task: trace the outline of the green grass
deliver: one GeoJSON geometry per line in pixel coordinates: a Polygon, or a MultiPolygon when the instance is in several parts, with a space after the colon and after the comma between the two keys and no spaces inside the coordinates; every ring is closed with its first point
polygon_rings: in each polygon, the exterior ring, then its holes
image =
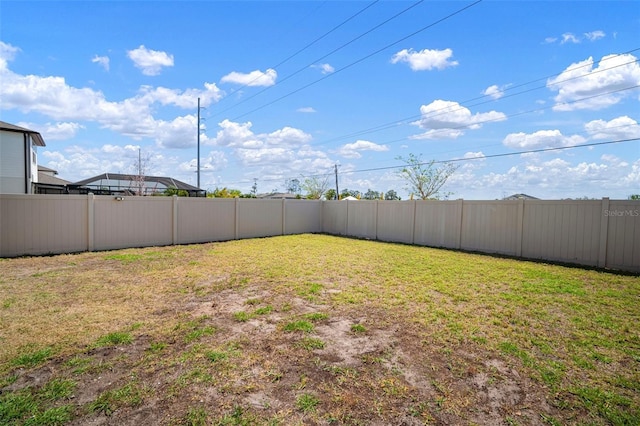
{"type": "Polygon", "coordinates": [[[143,402],[143,398],[148,392],[135,381],[132,381],[118,388],[101,393],[98,398],[89,404],[89,409],[94,412],[103,413],[109,415],[119,408],[128,407],[134,407],[139,405],[143,402]]]}
{"type": "Polygon", "coordinates": [[[124,345],[132,343],[133,339],[132,335],[127,332],[112,332],[100,337],[96,342],[96,347],[104,347],[111,346],[124,345]]]}
{"type": "Polygon", "coordinates": [[[23,367],[27,368],[34,367],[43,363],[52,355],[52,348],[48,347],[20,355],[12,361],[12,365],[16,367],[23,367]]]}
{"type": "MultiPolygon", "coordinates": [[[[106,371],[126,371],[106,393],[95,398],[95,411],[115,413],[119,407],[142,406],[147,389],[127,376],[131,370],[143,377],[172,373],[172,384],[152,390],[162,392],[157,398],[190,397],[196,405],[203,387],[209,387],[221,400],[219,408],[206,407],[208,424],[239,424],[250,420],[263,421],[252,407],[231,409],[246,395],[277,385],[323,398],[315,407],[318,422],[356,424],[376,418],[382,423],[411,410],[421,423],[441,423],[438,412],[451,416],[483,409],[473,404],[474,396],[457,395],[454,381],[483,373],[499,384],[505,374],[486,366],[489,360],[506,366],[547,398],[556,411],[537,419],[547,424],[640,425],[640,337],[636,326],[640,313],[640,277],[420,247],[317,235],[301,235],[176,247],[162,247],[26,259],[3,259],[0,283],[0,384],[14,388],[38,367],[57,369],[54,379],[35,388],[26,387],[0,393],[0,424],[23,424],[28,418],[51,423],[89,408],[76,406],[82,381],[95,379],[106,371]],[[440,389],[427,403],[409,400],[393,364],[392,350],[368,354],[358,367],[340,367],[309,351],[324,349],[323,355],[331,354],[333,341],[322,334],[329,321],[350,324],[348,339],[368,340],[392,331],[395,345],[414,344],[408,365],[427,365],[448,379],[439,380],[440,389]],[[211,307],[211,302],[231,291],[244,302],[242,314],[211,307]],[[327,375],[326,380],[307,379],[301,388],[292,389],[291,365],[300,376],[317,367],[327,375]],[[104,360],[91,355],[90,349],[131,344],[121,358],[117,349],[104,350],[104,360]],[[241,327],[234,322],[261,319],[241,327]],[[349,413],[364,406],[368,414],[349,413]],[[134,335],[142,353],[136,357],[134,335]],[[394,406],[407,408],[401,413],[393,412],[394,406]]],[[[282,412],[308,416],[290,393],[282,412]]],[[[189,416],[187,403],[174,422],[200,421],[196,410],[189,416]]],[[[528,423],[508,412],[510,422],[528,423]]]]}
{"type": "Polygon", "coordinates": [[[314,412],[321,401],[315,396],[311,394],[307,393],[303,393],[296,398],[296,407],[301,411],[305,413],[314,412]]]}
{"type": "Polygon", "coordinates": [[[304,320],[300,320],[296,321],[289,322],[284,325],[284,331],[289,332],[301,331],[303,332],[310,333],[314,331],[314,326],[311,322],[304,320]]]}

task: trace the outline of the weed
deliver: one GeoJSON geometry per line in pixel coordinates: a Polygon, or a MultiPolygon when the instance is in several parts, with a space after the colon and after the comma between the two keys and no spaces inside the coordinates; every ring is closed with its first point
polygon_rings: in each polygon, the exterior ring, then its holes
{"type": "Polygon", "coordinates": [[[224,426],[248,426],[256,424],[257,418],[253,415],[245,413],[244,409],[240,406],[236,406],[231,413],[224,416],[217,425],[224,426]]]}
{"type": "Polygon", "coordinates": [[[17,392],[4,394],[0,394],[0,424],[13,424],[31,413],[36,412],[38,405],[35,399],[29,390],[25,390],[17,392]]]}
{"type": "Polygon", "coordinates": [[[310,351],[316,349],[323,349],[325,346],[325,344],[321,339],[309,337],[305,337],[296,343],[296,347],[297,346],[310,351]]]}
{"type": "Polygon", "coordinates": [[[30,353],[24,354],[19,356],[13,360],[12,365],[18,367],[24,367],[28,368],[36,366],[44,362],[50,357],[52,353],[52,348],[48,347],[30,353]]]}
{"type": "Polygon", "coordinates": [[[355,333],[362,333],[366,332],[366,328],[361,324],[357,323],[358,324],[352,324],[350,328],[351,331],[355,333]]]}
{"type": "Polygon", "coordinates": [[[113,332],[99,338],[96,342],[96,346],[99,347],[115,346],[125,344],[129,344],[133,342],[133,339],[130,333],[126,332],[113,332]]]}
{"type": "Polygon", "coordinates": [[[67,399],[71,397],[76,387],[76,383],[72,380],[58,379],[53,379],[45,384],[38,395],[47,400],[55,401],[62,399],[67,399]]]}
{"type": "Polygon", "coordinates": [[[313,332],[314,328],[313,324],[311,322],[303,320],[299,320],[297,321],[290,322],[284,325],[284,331],[289,332],[301,331],[304,332],[309,333],[313,332]]]}
{"type": "Polygon", "coordinates": [[[130,382],[118,389],[106,391],[99,395],[98,398],[89,405],[89,409],[94,412],[101,412],[108,415],[112,413],[116,410],[123,407],[133,407],[137,406],[141,403],[146,392],[135,382],[130,382]]]}
{"type": "Polygon", "coordinates": [[[73,406],[69,405],[62,405],[64,406],[52,407],[42,412],[38,412],[24,422],[24,426],[60,426],[69,422],[72,418],[73,406]]]}
{"type": "Polygon", "coordinates": [[[164,350],[167,346],[167,344],[163,342],[152,342],[151,341],[150,346],[147,350],[152,353],[158,353],[164,350]]]}
{"type": "Polygon", "coordinates": [[[205,409],[201,407],[196,408],[190,408],[187,413],[184,420],[184,424],[188,426],[205,426],[207,423],[207,413],[205,409]]]}
{"type": "Polygon", "coordinates": [[[204,356],[212,362],[217,362],[226,359],[228,356],[226,352],[212,351],[207,351],[204,356]]]}
{"type": "Polygon", "coordinates": [[[324,313],[317,312],[315,313],[304,314],[304,318],[310,321],[315,322],[325,320],[329,317],[328,314],[324,313]]]}
{"type": "Polygon", "coordinates": [[[251,319],[251,315],[248,313],[244,311],[237,311],[239,312],[234,312],[233,316],[236,321],[241,322],[245,322],[250,320],[251,319]]]}
{"type": "Polygon", "coordinates": [[[255,299],[249,299],[245,301],[245,304],[250,305],[259,305],[262,301],[262,300],[258,298],[253,298],[255,299]]]}
{"type": "Polygon", "coordinates": [[[197,328],[187,333],[185,337],[185,343],[190,343],[201,338],[206,335],[211,335],[215,332],[215,328],[211,326],[206,326],[201,328],[197,328]]]}
{"type": "Polygon", "coordinates": [[[271,305],[267,305],[267,306],[256,309],[254,313],[256,314],[254,315],[266,315],[270,314],[273,310],[273,308],[271,305]]]}
{"type": "Polygon", "coordinates": [[[296,407],[304,413],[314,412],[317,406],[320,402],[318,398],[313,395],[309,393],[303,393],[296,398],[296,407]]]}

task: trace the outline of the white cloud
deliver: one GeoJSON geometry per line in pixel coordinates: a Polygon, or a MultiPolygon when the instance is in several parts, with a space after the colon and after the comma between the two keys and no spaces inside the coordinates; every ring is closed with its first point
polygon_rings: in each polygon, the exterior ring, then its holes
{"type": "Polygon", "coordinates": [[[318,112],[312,107],[301,107],[296,110],[297,112],[306,113],[313,113],[318,112]]]}
{"type": "Polygon", "coordinates": [[[554,43],[558,40],[557,37],[546,37],[544,41],[546,44],[550,44],[554,43]]]}
{"type": "Polygon", "coordinates": [[[599,120],[595,120],[585,124],[585,128],[591,137],[591,138],[600,140],[605,139],[617,140],[622,139],[630,139],[640,137],[640,125],[633,119],[627,116],[622,116],[609,121],[599,120]]]}
{"type": "Polygon", "coordinates": [[[316,68],[320,70],[322,74],[329,74],[334,72],[335,71],[334,67],[327,63],[323,63],[325,64],[319,64],[310,66],[313,68],[316,68]]]}
{"type": "Polygon", "coordinates": [[[443,50],[433,50],[425,49],[420,51],[416,51],[412,49],[404,49],[398,52],[392,57],[391,62],[395,64],[399,62],[405,62],[409,64],[410,68],[414,71],[430,70],[435,68],[439,70],[458,65],[458,62],[449,60],[453,54],[452,50],[447,48],[443,50]]]}
{"type": "Polygon", "coordinates": [[[580,43],[580,39],[573,34],[571,33],[563,33],[562,36],[561,44],[569,43],[573,43],[575,44],[580,43]]]}
{"type": "Polygon", "coordinates": [[[382,152],[390,150],[386,145],[380,145],[369,141],[361,140],[357,140],[356,142],[343,145],[343,146],[338,149],[337,153],[342,156],[346,158],[352,158],[354,159],[362,157],[361,151],[371,151],[382,152]]]}
{"type": "Polygon", "coordinates": [[[275,85],[277,77],[277,73],[276,70],[270,68],[263,72],[259,70],[256,70],[246,74],[237,72],[232,72],[226,75],[221,78],[221,83],[233,83],[251,87],[258,86],[264,86],[266,87],[275,85]]]}
{"type": "MultiPolygon", "coordinates": [[[[44,129],[40,131],[45,141],[52,140],[66,140],[75,137],[78,131],[85,128],[84,126],[78,123],[72,122],[59,122],[57,123],[47,123],[44,129]]],[[[29,128],[34,128],[32,127],[26,127],[29,128]]]]}
{"type": "Polygon", "coordinates": [[[571,146],[584,143],[586,139],[583,137],[578,135],[568,136],[563,135],[559,130],[541,130],[532,134],[528,134],[520,132],[507,135],[503,141],[504,145],[510,148],[517,149],[532,149],[551,148],[571,146]]]}
{"type": "Polygon", "coordinates": [[[585,38],[586,38],[590,41],[595,41],[605,37],[606,35],[603,31],[599,30],[595,30],[597,31],[588,32],[584,34],[585,38]]]}
{"type": "Polygon", "coordinates": [[[128,57],[133,61],[135,66],[141,70],[144,75],[153,76],[160,74],[162,67],[170,67],[174,65],[174,60],[173,55],[167,54],[166,52],[147,49],[143,44],[139,47],[127,52],[128,57]]]}
{"type": "Polygon", "coordinates": [[[220,130],[218,130],[215,138],[210,142],[218,146],[226,146],[235,148],[250,149],[268,149],[285,146],[294,148],[303,146],[309,142],[312,138],[310,135],[299,129],[286,126],[281,129],[268,133],[255,134],[251,129],[252,122],[238,123],[226,119],[219,123],[220,130]]]}
{"type": "Polygon", "coordinates": [[[110,67],[110,61],[109,57],[105,56],[101,56],[95,55],[93,59],[92,60],[93,63],[96,63],[103,67],[105,71],[109,71],[110,67]]]}
{"type": "Polygon", "coordinates": [[[629,95],[631,91],[616,91],[635,86],[640,84],[640,65],[636,62],[637,58],[629,54],[604,56],[596,68],[594,68],[594,61],[591,57],[585,60],[571,65],[558,76],[547,81],[547,88],[558,93],[554,98],[556,105],[552,108],[556,111],[569,111],[581,109],[587,109],[596,110],[605,108],[617,103],[624,97],[629,95]]]}
{"type": "Polygon", "coordinates": [[[496,85],[493,85],[489,87],[483,92],[483,95],[488,96],[495,100],[502,98],[504,95],[504,90],[505,90],[507,86],[504,86],[500,87],[496,85]]]}
{"type": "Polygon", "coordinates": [[[501,121],[506,120],[506,115],[500,112],[492,111],[485,113],[480,113],[472,114],[470,110],[456,102],[441,100],[435,100],[430,104],[421,106],[420,111],[422,116],[421,119],[413,123],[423,129],[430,129],[426,132],[419,135],[412,136],[413,139],[454,139],[464,134],[464,129],[479,129],[484,122],[501,121]]]}
{"type": "Polygon", "coordinates": [[[20,49],[4,42],[0,41],[0,71],[7,69],[8,63],[14,59],[16,54],[20,51],[20,49]]]}
{"type": "MultiPolygon", "coordinates": [[[[19,75],[6,68],[0,70],[0,109],[17,109],[24,113],[38,113],[62,122],[96,122],[102,127],[138,140],[145,138],[153,138],[159,146],[177,148],[194,146],[196,137],[196,120],[194,116],[178,117],[168,120],[159,120],[154,117],[152,108],[153,104],[170,105],[192,110],[196,109],[198,96],[202,101],[202,106],[206,106],[222,98],[222,91],[213,83],[205,83],[203,89],[188,89],[184,91],[160,87],[154,88],[144,85],[134,97],[115,102],[107,100],[102,92],[87,88],[78,88],[68,85],[64,78],[53,76],[19,75]]],[[[73,137],[71,132],[80,129],[69,124],[50,129],[54,138],[73,137]]],[[[9,58],[16,49],[5,48],[5,58],[9,58]]]]}

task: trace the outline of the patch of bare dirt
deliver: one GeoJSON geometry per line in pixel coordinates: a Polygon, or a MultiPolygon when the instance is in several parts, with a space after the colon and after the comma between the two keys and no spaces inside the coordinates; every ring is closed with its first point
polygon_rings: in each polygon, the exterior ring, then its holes
{"type": "MultiPolygon", "coordinates": [[[[248,287],[201,296],[183,307],[184,315],[175,318],[177,327],[160,336],[138,335],[132,344],[85,350],[71,358],[57,358],[36,369],[15,371],[18,380],[0,391],[7,392],[28,388],[36,390],[53,378],[67,378],[77,383],[73,398],[59,402],[75,406],[73,425],[199,424],[195,420],[206,418],[207,424],[310,424],[414,425],[423,424],[452,425],[498,425],[502,424],[543,425],[542,415],[564,420],[569,418],[546,401],[547,390],[500,357],[471,344],[446,352],[431,344],[414,323],[389,321],[386,311],[379,309],[337,309],[302,298],[285,299],[262,289],[248,287]],[[94,402],[106,393],[127,387],[134,390],[136,398],[115,400],[107,410],[97,409],[94,402]],[[312,333],[284,331],[284,325],[290,321],[307,318],[309,313],[323,313],[328,316],[315,321],[312,333]],[[321,347],[305,347],[306,338],[323,343],[321,347]],[[253,313],[246,321],[238,321],[236,312],[253,313]],[[307,407],[300,402],[304,397],[316,402],[307,407]],[[365,331],[353,332],[353,324],[361,324],[365,331]]],[[[157,315],[178,315],[167,309],[157,315]]]]}

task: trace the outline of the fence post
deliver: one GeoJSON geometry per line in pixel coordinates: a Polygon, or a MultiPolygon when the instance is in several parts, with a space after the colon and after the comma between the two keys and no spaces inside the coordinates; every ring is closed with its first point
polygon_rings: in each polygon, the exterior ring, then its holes
{"type": "Polygon", "coordinates": [[[285,235],[286,224],[285,220],[286,208],[285,202],[286,204],[286,199],[284,198],[282,198],[282,207],[281,211],[282,217],[282,221],[281,226],[282,230],[281,235],[285,235]]]}
{"type": "Polygon", "coordinates": [[[522,254],[523,229],[524,219],[524,199],[518,199],[517,223],[516,246],[516,256],[521,258],[522,254]]]}
{"type": "Polygon", "coordinates": [[[463,222],[463,218],[464,204],[463,199],[458,199],[459,209],[458,208],[459,213],[458,228],[457,249],[461,249],[462,247],[462,236],[463,222]]]}
{"type": "Polygon", "coordinates": [[[173,212],[172,221],[172,244],[174,245],[178,244],[178,196],[173,194],[172,199],[172,208],[173,212]]]}
{"type": "Polygon", "coordinates": [[[607,254],[608,236],[608,214],[605,213],[609,210],[609,198],[605,196],[602,200],[601,218],[600,225],[599,253],[598,262],[598,267],[602,268],[606,267],[607,254]]]}
{"type": "Polygon", "coordinates": [[[95,244],[94,238],[95,234],[94,225],[95,227],[94,214],[94,207],[95,195],[92,193],[88,193],[87,198],[87,232],[87,250],[90,252],[94,250],[95,244]]]}
{"type": "Polygon", "coordinates": [[[238,238],[238,220],[239,212],[238,214],[239,206],[239,198],[235,196],[234,201],[235,199],[234,206],[234,239],[237,240],[238,238]]]}
{"type": "Polygon", "coordinates": [[[415,243],[416,223],[417,205],[417,201],[415,200],[411,200],[413,203],[413,213],[412,224],[413,222],[412,235],[411,244],[414,245],[415,243]]]}
{"type": "Polygon", "coordinates": [[[379,207],[378,202],[379,200],[376,199],[375,202],[375,216],[374,220],[375,226],[375,240],[378,240],[378,211],[379,207]]]}

